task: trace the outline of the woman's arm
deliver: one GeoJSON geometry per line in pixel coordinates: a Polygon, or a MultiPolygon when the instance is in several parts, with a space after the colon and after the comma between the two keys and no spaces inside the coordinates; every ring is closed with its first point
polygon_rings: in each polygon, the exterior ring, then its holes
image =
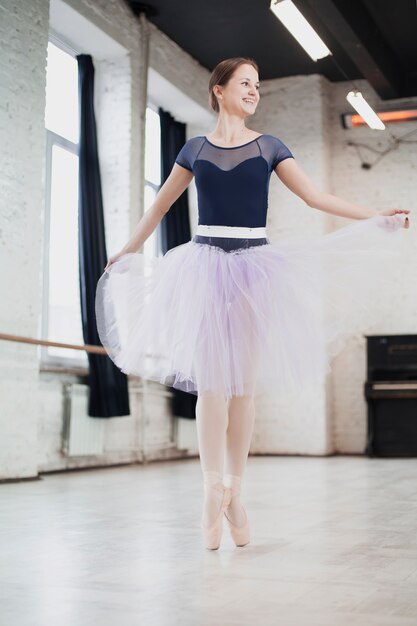
{"type": "Polygon", "coordinates": [[[388,209],[384,211],[379,211],[354,204],[334,195],[320,191],[302,169],[301,169],[293,158],[287,158],[276,166],[275,171],[280,180],[294,193],[306,202],[308,206],[324,211],[331,214],[354,219],[364,219],[379,215],[393,215],[396,213],[409,213],[409,210],[393,209],[388,209]]]}
{"type": "Polygon", "coordinates": [[[164,216],[169,210],[174,202],[176,201],[189,185],[193,177],[193,173],[174,162],[174,165],[169,176],[159,190],[153,203],[150,208],[146,211],[138,223],[130,239],[122,249],[121,254],[133,252],[137,252],[155,229],[164,216]]]}
{"type": "Polygon", "coordinates": [[[110,257],[104,270],[108,270],[119,258],[125,254],[137,252],[152,233],[166,213],[168,212],[172,205],[187,188],[193,177],[193,173],[174,162],[174,165],[169,176],[159,190],[151,207],[147,210],[139,221],[131,237],[121,251],[110,257]]]}

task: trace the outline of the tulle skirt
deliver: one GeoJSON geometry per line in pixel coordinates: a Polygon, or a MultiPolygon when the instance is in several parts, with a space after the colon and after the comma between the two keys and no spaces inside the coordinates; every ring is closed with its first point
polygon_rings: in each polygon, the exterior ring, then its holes
{"type": "Polygon", "coordinates": [[[354,222],[329,234],[285,240],[272,244],[268,238],[252,239],[194,236],[192,240],[169,250],[163,257],[152,258],[140,253],[126,253],[101,276],[96,289],[96,320],[100,339],[109,356],[121,371],[195,394],[206,392],[222,393],[226,398],[253,392],[297,390],[322,379],[331,370],[331,361],[351,334],[365,330],[365,314],[377,295],[391,297],[386,281],[394,281],[399,274],[404,233],[404,215],[378,216],[354,222]]]}

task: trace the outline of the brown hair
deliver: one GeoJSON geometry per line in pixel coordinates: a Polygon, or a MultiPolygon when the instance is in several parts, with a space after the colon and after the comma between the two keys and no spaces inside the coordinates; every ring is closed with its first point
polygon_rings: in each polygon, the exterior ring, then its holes
{"type": "Polygon", "coordinates": [[[208,91],[209,89],[209,104],[216,113],[220,110],[217,98],[213,92],[213,88],[216,84],[222,86],[226,85],[238,67],[243,64],[249,64],[253,66],[259,74],[259,69],[257,64],[252,58],[238,57],[232,57],[224,60],[218,63],[212,72],[210,77],[208,91]]]}

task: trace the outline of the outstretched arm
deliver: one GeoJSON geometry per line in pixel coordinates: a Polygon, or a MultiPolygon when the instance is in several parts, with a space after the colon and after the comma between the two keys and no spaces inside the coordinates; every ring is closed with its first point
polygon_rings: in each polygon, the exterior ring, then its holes
{"type": "Polygon", "coordinates": [[[169,210],[174,202],[176,201],[189,185],[193,177],[193,173],[175,162],[174,165],[168,177],[159,190],[151,207],[147,210],[139,221],[131,237],[121,251],[109,258],[105,270],[106,270],[122,256],[128,253],[137,252],[159,224],[163,217],[169,210]]]}
{"type": "MultiPolygon", "coordinates": [[[[275,169],[276,174],[285,185],[294,193],[306,202],[308,206],[318,209],[331,214],[354,219],[364,219],[380,215],[393,215],[397,213],[408,213],[411,211],[404,209],[387,209],[383,211],[378,211],[352,203],[332,194],[326,193],[319,190],[308,176],[299,166],[293,158],[287,158],[279,163],[275,169]]],[[[405,225],[408,228],[408,218],[405,225]]]]}

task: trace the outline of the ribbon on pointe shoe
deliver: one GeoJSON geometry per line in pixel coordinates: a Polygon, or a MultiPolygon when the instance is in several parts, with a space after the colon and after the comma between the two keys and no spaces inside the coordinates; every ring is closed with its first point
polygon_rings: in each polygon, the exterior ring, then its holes
{"type": "MultiPolygon", "coordinates": [[[[231,534],[236,546],[243,546],[250,542],[250,533],[248,517],[245,510],[240,502],[239,503],[241,510],[244,516],[244,520],[243,524],[237,524],[228,516],[225,510],[225,515],[228,522],[231,534]]],[[[224,484],[231,489],[231,502],[233,497],[237,497],[240,495],[241,477],[236,475],[226,474],[224,477],[224,484]]]]}
{"type": "Polygon", "coordinates": [[[205,511],[206,519],[203,518],[201,526],[203,533],[203,537],[205,545],[208,549],[215,549],[219,548],[222,532],[223,515],[231,500],[231,490],[223,485],[221,474],[215,471],[208,470],[203,472],[204,476],[204,486],[206,493],[206,505],[209,504],[205,511]],[[211,525],[203,524],[207,519],[213,520],[211,525]]]}

